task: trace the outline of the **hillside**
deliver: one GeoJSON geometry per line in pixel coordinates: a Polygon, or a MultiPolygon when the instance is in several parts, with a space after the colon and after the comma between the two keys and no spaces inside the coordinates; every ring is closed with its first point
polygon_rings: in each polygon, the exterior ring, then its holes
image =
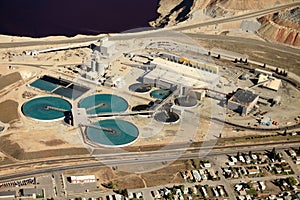
{"type": "Polygon", "coordinates": [[[262,24],[259,30],[258,29],[258,33],[262,38],[275,42],[282,43],[293,46],[298,47],[300,47],[300,7],[297,7],[292,9],[273,14],[260,18],[259,20],[262,24]]]}
{"type": "Polygon", "coordinates": [[[243,13],[249,11],[269,8],[283,4],[294,2],[294,0],[160,0],[158,11],[160,17],[154,21],[149,24],[155,27],[160,27],[171,26],[179,23],[185,21],[189,21],[193,17],[197,18],[197,20],[206,20],[208,17],[211,18],[230,16],[243,13]]]}
{"type": "MultiPolygon", "coordinates": [[[[183,24],[187,25],[212,20],[213,18],[228,17],[242,14],[258,10],[270,8],[284,4],[295,2],[295,0],[220,0],[160,0],[158,11],[161,17],[150,23],[153,27],[169,27],[183,24]]],[[[300,46],[299,32],[300,16],[300,8],[296,8],[288,10],[262,17],[258,20],[261,24],[261,26],[257,32],[257,35],[252,34],[248,34],[248,37],[258,37],[274,42],[282,43],[296,47],[300,46]]],[[[221,33],[225,31],[232,34],[242,27],[242,21],[235,22],[224,24],[218,26],[204,27],[197,29],[198,32],[214,33],[215,34],[221,33]]],[[[252,21],[257,21],[253,17],[252,21]]]]}

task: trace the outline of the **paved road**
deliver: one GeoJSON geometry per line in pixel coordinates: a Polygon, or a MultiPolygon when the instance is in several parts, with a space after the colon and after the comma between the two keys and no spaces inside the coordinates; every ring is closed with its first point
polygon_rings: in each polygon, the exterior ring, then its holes
{"type": "MultiPolygon", "coordinates": [[[[218,173],[220,180],[216,181],[214,181],[208,180],[199,182],[191,183],[182,183],[185,187],[186,188],[201,184],[202,185],[206,185],[214,186],[223,185],[228,195],[229,200],[230,199],[235,199],[236,194],[234,192],[231,187],[231,185],[240,183],[242,181],[269,181],[274,180],[280,178],[285,178],[292,177],[296,175],[299,175],[299,170],[297,170],[297,166],[292,166],[290,162],[292,162],[290,158],[286,155],[284,155],[285,160],[291,165],[293,170],[295,171],[295,175],[273,175],[265,177],[257,177],[251,178],[242,176],[241,178],[235,179],[226,179],[221,172],[223,171],[220,167],[224,165],[223,160],[216,159],[218,158],[216,157],[211,157],[209,158],[211,163],[212,163],[212,169],[221,173],[218,173]]],[[[146,200],[151,200],[155,199],[151,196],[151,191],[157,190],[161,189],[165,187],[170,188],[177,184],[172,183],[161,186],[149,187],[143,188],[131,189],[127,191],[135,193],[138,192],[142,192],[143,194],[143,198],[146,200]]],[[[115,194],[112,192],[104,193],[98,192],[94,192],[96,193],[88,193],[90,194],[84,193],[80,193],[71,195],[70,197],[75,197],[80,196],[84,197],[99,196],[103,196],[115,194]]],[[[258,152],[260,151],[255,151],[258,152]]]]}
{"type": "Polygon", "coordinates": [[[272,149],[275,145],[278,150],[300,145],[300,141],[296,141],[296,143],[285,143],[285,147],[280,144],[274,145],[275,144],[267,145],[260,145],[254,144],[236,148],[232,147],[224,149],[213,149],[208,152],[200,152],[198,147],[193,150],[182,152],[182,154],[179,158],[178,154],[178,150],[156,153],[159,151],[138,153],[134,152],[128,152],[125,154],[116,153],[108,156],[103,155],[99,155],[100,161],[94,162],[76,163],[70,164],[66,166],[52,166],[39,169],[30,168],[29,171],[17,173],[6,175],[0,177],[0,181],[23,177],[55,172],[56,171],[61,171],[73,169],[81,169],[94,167],[107,166],[129,165],[132,164],[157,163],[161,163],[165,161],[183,160],[205,156],[208,157],[221,155],[234,154],[238,151],[243,152],[248,152],[251,147],[251,151],[262,151],[267,148],[272,149]]]}
{"type": "Polygon", "coordinates": [[[201,27],[205,26],[214,25],[218,24],[231,22],[240,20],[262,16],[288,8],[300,5],[300,2],[298,1],[296,2],[295,2],[275,7],[257,11],[252,12],[236,16],[219,19],[213,20],[207,22],[203,22],[191,25],[189,25],[178,27],[172,27],[170,28],[174,30],[183,31],[189,29],[201,27]]]}
{"type": "MultiPolygon", "coordinates": [[[[248,13],[237,16],[219,19],[214,19],[210,21],[206,22],[196,23],[198,24],[189,25],[181,27],[176,27],[166,28],[168,29],[180,31],[199,27],[223,23],[245,19],[250,18],[266,15],[266,14],[275,12],[283,9],[295,6],[300,5],[300,1],[296,1],[296,2],[262,10],[248,13]]],[[[66,44],[86,42],[93,41],[96,39],[100,39],[104,36],[96,36],[94,37],[80,38],[63,40],[51,41],[36,41],[22,42],[4,43],[0,43],[0,49],[2,48],[30,46],[50,45],[59,44],[66,44]]],[[[156,36],[163,35],[164,31],[165,33],[169,32],[165,29],[160,30],[160,29],[156,31],[148,31],[132,34],[115,34],[115,35],[112,39],[116,40],[121,39],[127,39],[142,38],[148,36],[156,36]]]]}
{"type": "Polygon", "coordinates": [[[222,171],[221,167],[223,163],[222,163],[219,161],[215,159],[211,159],[212,164],[213,168],[219,172],[218,175],[220,178],[219,184],[224,186],[226,192],[227,192],[229,199],[235,199],[235,195],[231,188],[231,186],[227,181],[223,174],[221,173],[222,171]]]}

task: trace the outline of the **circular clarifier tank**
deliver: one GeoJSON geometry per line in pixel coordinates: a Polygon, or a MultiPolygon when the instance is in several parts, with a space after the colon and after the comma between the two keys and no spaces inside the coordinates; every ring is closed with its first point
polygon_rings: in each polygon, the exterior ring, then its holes
{"type": "Polygon", "coordinates": [[[123,112],[127,110],[128,106],[128,104],[126,100],[121,97],[115,95],[109,94],[97,94],[85,98],[80,101],[79,103],[79,107],[81,108],[85,108],[87,112],[87,114],[95,114],[108,113],[123,112]]]}
{"type": "Polygon", "coordinates": [[[46,121],[50,121],[63,119],[65,111],[70,111],[72,107],[70,103],[62,98],[47,96],[43,97],[40,97],[32,99],[23,104],[22,109],[22,111],[24,115],[37,120],[46,121]]]}
{"type": "Polygon", "coordinates": [[[152,87],[150,85],[146,85],[141,83],[135,83],[129,86],[129,90],[134,92],[141,93],[145,93],[150,91],[152,87]]]}
{"type": "Polygon", "coordinates": [[[157,99],[164,99],[168,97],[171,93],[171,91],[166,89],[158,89],[160,90],[155,90],[150,93],[150,96],[157,99]]]}
{"type": "Polygon", "coordinates": [[[159,112],[154,115],[154,119],[157,121],[167,124],[173,124],[179,121],[180,118],[178,114],[174,112],[173,112],[161,111],[163,112],[159,112]]]}
{"type": "Polygon", "coordinates": [[[100,145],[110,147],[122,147],[127,146],[135,142],[139,136],[139,132],[137,127],[133,124],[127,121],[122,120],[118,120],[108,119],[110,120],[106,120],[95,122],[92,126],[88,127],[86,131],[87,137],[89,140],[100,145]]]}
{"type": "Polygon", "coordinates": [[[175,102],[176,105],[183,107],[194,107],[198,105],[198,100],[194,97],[190,96],[186,96],[184,97],[180,97],[176,98],[174,102],[175,102]]]}

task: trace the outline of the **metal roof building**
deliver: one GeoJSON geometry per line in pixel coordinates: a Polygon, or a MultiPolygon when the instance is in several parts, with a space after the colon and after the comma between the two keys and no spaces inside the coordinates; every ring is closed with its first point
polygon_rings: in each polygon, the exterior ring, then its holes
{"type": "Polygon", "coordinates": [[[17,197],[16,196],[16,191],[2,191],[4,192],[0,192],[0,199],[9,199],[17,197]]]}
{"type": "Polygon", "coordinates": [[[256,104],[259,98],[259,96],[248,90],[238,89],[234,95],[228,100],[228,108],[243,115],[247,115],[253,108],[256,104]]]}
{"type": "Polygon", "coordinates": [[[271,78],[263,74],[261,74],[259,75],[258,84],[263,83],[262,86],[269,89],[276,91],[278,91],[281,85],[281,80],[274,77],[271,77],[271,78]],[[270,81],[267,81],[268,80],[270,81]]]}
{"type": "Polygon", "coordinates": [[[44,195],[44,190],[39,188],[23,188],[25,189],[21,189],[21,195],[25,197],[43,197],[44,195]]]}
{"type": "Polygon", "coordinates": [[[70,176],[69,180],[70,180],[71,183],[87,183],[96,182],[96,178],[95,175],[87,175],[85,176],[70,176]]]}
{"type": "Polygon", "coordinates": [[[142,76],[143,83],[147,84],[151,84],[166,88],[171,88],[175,86],[180,86],[192,88],[193,87],[209,87],[213,88],[219,83],[220,75],[217,73],[213,73],[208,71],[202,70],[198,68],[189,66],[182,64],[171,62],[161,58],[156,58],[151,62],[157,66],[153,70],[149,71],[142,76]]]}

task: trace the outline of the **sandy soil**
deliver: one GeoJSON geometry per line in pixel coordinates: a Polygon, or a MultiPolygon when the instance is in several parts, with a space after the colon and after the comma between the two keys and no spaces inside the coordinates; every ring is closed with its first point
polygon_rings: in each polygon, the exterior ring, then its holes
{"type": "Polygon", "coordinates": [[[0,42],[3,43],[20,42],[31,42],[39,40],[40,41],[56,41],[65,40],[80,39],[85,38],[96,39],[103,36],[105,34],[100,34],[95,36],[91,36],[81,35],[80,34],[73,37],[59,36],[51,36],[42,38],[34,39],[36,38],[24,37],[16,36],[0,35],[0,42]]]}
{"type": "Polygon", "coordinates": [[[19,144],[21,148],[27,152],[32,152],[44,150],[48,149],[53,149],[53,150],[61,148],[78,148],[82,147],[81,142],[76,132],[73,128],[69,128],[62,124],[62,122],[53,123],[49,123],[39,122],[31,120],[32,121],[27,121],[26,125],[21,128],[15,128],[14,133],[10,135],[9,139],[19,144]],[[31,141],[30,143],[27,141],[31,141]]]}
{"type": "Polygon", "coordinates": [[[0,121],[4,123],[9,123],[18,119],[19,119],[18,108],[18,103],[12,100],[7,100],[0,103],[0,121]]]}
{"type": "Polygon", "coordinates": [[[19,81],[23,79],[22,78],[19,72],[14,72],[6,75],[0,76],[0,91],[6,87],[19,81]]]}

